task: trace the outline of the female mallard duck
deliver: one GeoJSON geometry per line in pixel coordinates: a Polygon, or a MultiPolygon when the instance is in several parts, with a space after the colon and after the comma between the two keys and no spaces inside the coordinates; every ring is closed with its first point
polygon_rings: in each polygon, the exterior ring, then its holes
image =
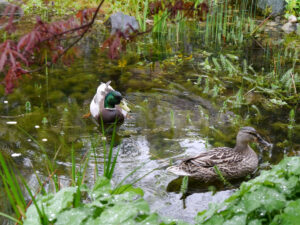
{"type": "Polygon", "coordinates": [[[249,145],[249,143],[254,142],[258,142],[266,145],[270,145],[268,142],[264,141],[254,128],[250,127],[244,127],[239,130],[236,139],[236,144],[234,148],[225,147],[221,147],[215,148],[209,151],[202,153],[197,156],[185,159],[177,166],[172,166],[166,169],[176,175],[187,176],[191,176],[202,180],[206,182],[210,182],[219,179],[219,175],[215,172],[217,168],[221,172],[225,179],[235,179],[243,177],[252,173],[257,169],[258,165],[258,159],[257,155],[254,151],[249,145]]]}
{"type": "Polygon", "coordinates": [[[118,123],[122,123],[130,110],[127,106],[127,105],[122,96],[119,92],[114,90],[110,85],[110,81],[106,83],[102,83],[98,86],[97,91],[90,105],[90,112],[94,119],[96,119],[101,125],[101,118],[103,122],[105,124],[117,122],[118,123]],[[124,105],[120,106],[120,104],[121,103],[124,105]]]}

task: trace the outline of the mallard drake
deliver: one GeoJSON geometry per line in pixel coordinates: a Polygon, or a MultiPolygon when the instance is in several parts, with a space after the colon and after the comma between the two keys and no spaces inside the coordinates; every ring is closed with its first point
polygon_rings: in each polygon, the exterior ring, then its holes
{"type": "Polygon", "coordinates": [[[122,123],[130,110],[127,106],[126,102],[123,98],[120,92],[114,90],[110,85],[111,81],[110,81],[106,83],[102,83],[98,86],[97,91],[95,95],[90,104],[90,112],[93,118],[97,120],[100,125],[101,123],[101,118],[104,124],[113,123],[117,121],[117,123],[122,123]],[[121,105],[122,102],[122,107],[121,105]]]}
{"type": "Polygon", "coordinates": [[[224,147],[218,147],[203,153],[199,154],[198,156],[192,157],[185,159],[177,166],[172,166],[167,168],[167,171],[171,172],[177,175],[184,176],[191,176],[202,180],[206,182],[210,182],[219,179],[219,176],[216,172],[217,168],[220,171],[225,179],[235,179],[243,177],[248,175],[252,173],[257,169],[258,165],[258,157],[254,150],[248,144],[252,142],[257,142],[261,143],[265,145],[271,145],[262,138],[253,127],[244,127],[239,130],[236,139],[236,144],[234,148],[224,147]]]}

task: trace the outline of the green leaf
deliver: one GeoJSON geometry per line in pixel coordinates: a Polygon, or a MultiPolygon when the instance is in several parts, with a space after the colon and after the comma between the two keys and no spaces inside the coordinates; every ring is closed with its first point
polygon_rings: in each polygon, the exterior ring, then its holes
{"type": "MultiPolygon", "coordinates": [[[[48,196],[43,196],[38,199],[37,200],[37,204],[40,209],[43,207],[45,212],[48,217],[49,221],[54,221],[59,213],[65,209],[71,206],[72,206],[75,192],[76,194],[77,187],[67,187],[54,194],[56,195],[50,194],[46,195],[48,196]]],[[[36,208],[33,204],[28,209],[26,213],[26,219],[24,222],[25,225],[27,224],[30,225],[40,224],[40,217],[36,208]]]]}
{"type": "Polygon", "coordinates": [[[53,221],[56,217],[58,213],[69,207],[71,207],[74,199],[74,194],[76,193],[77,189],[77,187],[67,187],[62,189],[57,193],[55,194],[54,198],[53,198],[48,201],[43,205],[50,221],[53,221]]]}
{"type": "MultiPolygon", "coordinates": [[[[30,204],[32,205],[27,209],[26,214],[26,218],[24,221],[23,225],[37,225],[41,224],[40,217],[40,216],[35,205],[34,204],[30,204]]],[[[39,208],[42,208],[42,204],[54,198],[54,196],[53,194],[49,194],[46,196],[38,196],[37,200],[36,201],[39,208]]]]}
{"type": "Polygon", "coordinates": [[[233,216],[231,219],[224,221],[226,222],[222,224],[225,225],[246,225],[246,221],[247,215],[243,214],[241,215],[237,215],[233,216]]]}
{"type": "Polygon", "coordinates": [[[300,157],[292,157],[290,158],[289,159],[287,165],[289,173],[289,175],[300,175],[300,157]]]}
{"type": "Polygon", "coordinates": [[[110,180],[105,177],[98,177],[94,186],[90,194],[94,200],[95,199],[96,199],[104,194],[110,193],[111,187],[110,180]]]}
{"type": "Polygon", "coordinates": [[[209,209],[198,214],[196,218],[197,224],[244,224],[259,225],[264,224],[281,225],[297,224],[300,219],[300,202],[299,195],[300,181],[299,177],[300,173],[300,157],[286,157],[277,165],[268,171],[262,171],[259,176],[247,182],[242,183],[239,189],[230,197],[221,204],[214,204],[210,205],[209,209]],[[292,198],[295,201],[287,201],[292,198]],[[245,218],[249,219],[247,222],[245,218]]]}
{"type": "Polygon", "coordinates": [[[140,222],[140,224],[147,225],[155,225],[159,224],[160,219],[158,214],[156,213],[154,213],[150,215],[145,218],[145,219],[140,222]]]}
{"type": "Polygon", "coordinates": [[[145,195],[144,194],[143,190],[140,188],[135,188],[130,184],[126,184],[124,185],[123,185],[115,189],[114,189],[113,193],[116,194],[121,194],[127,192],[132,192],[137,194],[141,196],[145,195]]]}
{"type": "Polygon", "coordinates": [[[288,225],[292,225],[299,224],[300,218],[300,199],[298,199],[298,200],[290,202],[289,203],[285,209],[283,214],[276,216],[272,222],[272,225],[279,224],[280,221],[280,224],[288,225]]]}
{"type": "MultiPolygon", "coordinates": [[[[209,207],[209,209],[198,213],[197,217],[194,219],[198,222],[197,223],[201,224],[205,221],[210,218],[221,208],[222,208],[222,204],[219,205],[215,204],[210,204],[209,207]]],[[[223,204],[224,206],[224,203],[223,204]]]]}
{"type": "Polygon", "coordinates": [[[224,223],[224,218],[222,216],[218,215],[215,215],[213,216],[207,221],[203,223],[197,223],[200,225],[213,225],[220,224],[220,225],[224,223]]]}
{"type": "Polygon", "coordinates": [[[87,218],[92,216],[93,210],[89,208],[85,207],[86,208],[73,208],[69,210],[65,211],[61,213],[57,216],[57,222],[54,224],[57,225],[78,225],[87,218]]]}
{"type": "Polygon", "coordinates": [[[86,222],[86,224],[93,225],[119,224],[123,224],[130,221],[133,223],[130,223],[135,225],[134,220],[138,215],[143,214],[149,213],[150,210],[148,205],[147,202],[142,199],[138,200],[134,202],[122,203],[117,204],[112,207],[105,210],[100,216],[95,219],[91,219],[86,222]]]}
{"type": "Polygon", "coordinates": [[[249,220],[248,225],[262,225],[262,222],[260,220],[256,219],[250,221],[249,220]]]}
{"type": "Polygon", "coordinates": [[[245,208],[247,209],[248,213],[253,211],[256,209],[261,207],[265,209],[270,212],[274,210],[278,210],[284,207],[285,205],[285,196],[277,191],[275,189],[263,186],[259,186],[256,190],[252,192],[246,193],[242,199],[243,202],[244,200],[245,208]]]}

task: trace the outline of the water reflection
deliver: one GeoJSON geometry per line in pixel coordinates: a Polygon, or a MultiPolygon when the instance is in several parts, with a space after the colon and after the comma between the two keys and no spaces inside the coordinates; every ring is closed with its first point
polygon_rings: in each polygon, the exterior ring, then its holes
{"type": "MultiPolygon", "coordinates": [[[[262,163],[276,163],[286,154],[292,154],[300,149],[299,137],[300,132],[296,130],[293,139],[288,143],[282,142],[287,139],[286,129],[282,129],[282,124],[286,124],[287,113],[279,110],[271,114],[267,111],[261,110],[262,117],[258,119],[253,115],[248,115],[246,110],[240,110],[239,116],[232,113],[218,113],[223,103],[216,99],[205,98],[189,79],[194,78],[193,61],[176,62],[175,66],[171,64],[163,64],[155,61],[173,57],[176,51],[184,54],[193,50],[195,54],[201,47],[196,39],[190,42],[188,31],[184,36],[184,42],[170,48],[170,43],[166,41],[155,46],[150,51],[145,51],[148,45],[143,46],[140,56],[134,47],[128,53],[126,59],[127,63],[126,67],[119,67],[116,61],[111,62],[99,50],[97,42],[90,42],[84,53],[84,58],[78,60],[69,67],[51,68],[48,80],[44,74],[35,74],[33,79],[25,78],[13,94],[0,97],[0,138],[1,150],[6,158],[14,162],[14,166],[26,177],[32,187],[36,189],[38,185],[33,171],[37,171],[42,180],[49,176],[45,163],[45,154],[55,164],[62,186],[68,185],[71,172],[71,145],[75,148],[76,161],[80,163],[91,147],[92,140],[96,142],[96,156],[92,156],[88,166],[87,183],[92,184],[94,180],[95,162],[103,162],[103,149],[101,145],[99,128],[89,119],[81,118],[89,109],[89,104],[100,82],[112,81],[112,86],[119,91],[132,103],[130,117],[118,130],[114,153],[120,147],[120,153],[113,182],[118,183],[136,168],[144,165],[125,182],[134,182],[145,191],[145,197],[149,202],[153,210],[158,210],[162,215],[191,221],[197,212],[207,208],[209,202],[220,202],[229,196],[234,190],[223,190],[223,186],[217,187],[218,192],[214,195],[207,189],[203,189],[198,181],[189,184],[189,194],[184,201],[186,206],[184,210],[181,196],[178,192],[180,181],[176,176],[166,173],[165,168],[169,165],[171,157],[175,161],[192,155],[196,155],[212,147],[223,146],[233,147],[237,130],[247,116],[254,118],[250,121],[266,139],[274,144],[273,152],[261,152],[256,148],[262,163]],[[28,101],[31,105],[30,111],[25,107],[28,101]],[[19,156],[10,158],[14,154],[22,154],[19,156]]],[[[0,211],[9,211],[6,204],[1,204],[0,211]]],[[[0,195],[1,202],[7,202],[6,196],[0,195]]],[[[0,86],[0,93],[4,93],[4,87],[0,86]]],[[[97,173],[102,174],[101,164],[97,173]]],[[[195,60],[203,60],[200,56],[195,60]]],[[[296,121],[300,121],[297,113],[296,121]]]]}

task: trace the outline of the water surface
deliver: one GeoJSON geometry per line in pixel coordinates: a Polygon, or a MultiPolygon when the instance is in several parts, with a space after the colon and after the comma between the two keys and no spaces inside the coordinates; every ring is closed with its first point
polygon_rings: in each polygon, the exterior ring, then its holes
{"type": "MultiPolygon", "coordinates": [[[[71,164],[71,146],[74,147],[78,165],[94,143],[96,147],[96,158],[100,165],[98,174],[102,174],[103,151],[99,129],[92,120],[83,118],[89,110],[89,104],[100,82],[112,81],[111,85],[122,93],[129,102],[132,110],[124,124],[118,130],[114,150],[121,149],[114,175],[113,182],[117,183],[137,167],[145,163],[127,182],[132,182],[146,174],[149,174],[135,184],[145,190],[145,197],[150,204],[152,209],[168,217],[182,219],[191,223],[196,213],[207,208],[209,202],[220,202],[230,196],[233,191],[221,185],[215,195],[199,182],[192,181],[185,201],[179,192],[181,181],[175,176],[166,172],[165,168],[170,162],[170,158],[179,159],[202,152],[217,146],[234,146],[236,133],[240,126],[250,125],[256,128],[275,147],[267,152],[257,146],[253,146],[259,156],[261,165],[276,164],[286,155],[298,155],[300,150],[300,136],[299,125],[289,137],[287,127],[289,115],[289,109],[262,110],[259,120],[255,114],[248,113],[247,106],[234,112],[220,112],[223,102],[202,94],[194,83],[199,72],[194,66],[204,60],[201,34],[186,26],[179,39],[171,35],[165,39],[148,36],[139,39],[139,44],[130,44],[120,60],[111,61],[99,46],[104,37],[95,34],[87,39],[80,45],[81,57],[72,64],[50,68],[48,75],[44,73],[34,74],[30,77],[24,77],[12,94],[0,96],[0,137],[1,151],[5,156],[29,182],[35,190],[38,186],[33,170],[44,180],[48,175],[45,160],[45,154],[54,162],[62,186],[70,184],[71,164]],[[17,125],[8,123],[16,121],[17,125]],[[44,146],[44,153],[40,146],[44,146]]],[[[256,67],[262,66],[263,52],[255,51],[256,45],[252,44],[245,47],[246,51],[239,50],[233,53],[245,58],[256,67]]],[[[94,183],[95,161],[91,156],[86,179],[89,184],[94,183]]],[[[7,201],[2,189],[1,202],[6,202],[0,207],[1,211],[10,211],[7,201]]],[[[231,87],[224,91],[224,95],[234,95],[240,87],[231,87]]],[[[296,109],[296,124],[299,124],[299,108],[296,109]]],[[[2,86],[0,92],[5,93],[2,86]]]]}

